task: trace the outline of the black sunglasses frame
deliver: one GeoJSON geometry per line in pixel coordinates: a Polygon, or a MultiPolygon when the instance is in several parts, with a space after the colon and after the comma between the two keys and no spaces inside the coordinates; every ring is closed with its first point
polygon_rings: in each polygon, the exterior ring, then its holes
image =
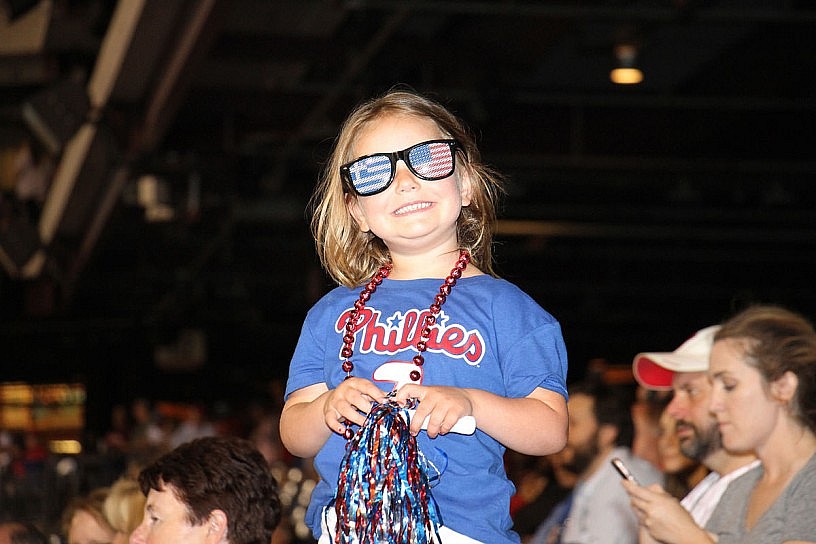
{"type": "Polygon", "coordinates": [[[362,156],[340,166],[340,174],[347,190],[350,190],[360,196],[370,196],[381,193],[390,187],[395,178],[398,160],[402,160],[412,174],[424,181],[437,181],[452,175],[456,168],[456,150],[462,150],[461,144],[457,141],[453,139],[436,139],[420,142],[402,150],[388,153],[376,153],[362,156]],[[450,146],[452,158],[452,166],[451,173],[440,177],[427,177],[418,173],[407,158],[412,150],[420,146],[434,143],[444,143],[450,146]],[[383,156],[389,158],[391,166],[391,172],[388,182],[381,188],[375,191],[363,194],[355,187],[350,175],[350,167],[358,161],[377,156],[383,156]]]}

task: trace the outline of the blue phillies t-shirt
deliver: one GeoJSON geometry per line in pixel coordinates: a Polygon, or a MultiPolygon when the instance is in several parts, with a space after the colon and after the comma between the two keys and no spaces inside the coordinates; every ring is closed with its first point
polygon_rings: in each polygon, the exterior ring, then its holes
{"type": "MultiPolygon", "coordinates": [[[[422,385],[439,385],[479,389],[510,398],[526,397],[538,386],[566,396],[567,357],[560,326],[554,318],[514,284],[486,275],[459,279],[438,315],[427,345],[421,379],[422,385]]],[[[474,435],[449,434],[430,440],[425,432],[417,437],[418,446],[428,460],[443,472],[432,492],[446,527],[480,541],[495,544],[520,542],[513,530],[508,505],[515,488],[505,474],[503,460],[504,446],[478,429],[474,435]]],[[[427,310],[442,283],[441,279],[385,280],[371,297],[360,315],[353,346],[354,376],[373,380],[384,392],[409,381],[410,371],[419,369],[411,362],[427,310]]],[[[325,295],[307,314],[289,369],[286,397],[296,390],[321,382],[334,389],[345,377],[340,353],[346,320],[361,289],[337,288],[325,295]]],[[[313,460],[321,479],[312,494],[305,520],[317,538],[320,534],[321,511],[335,495],[340,464],[345,452],[346,439],[334,433],[313,460]]]]}

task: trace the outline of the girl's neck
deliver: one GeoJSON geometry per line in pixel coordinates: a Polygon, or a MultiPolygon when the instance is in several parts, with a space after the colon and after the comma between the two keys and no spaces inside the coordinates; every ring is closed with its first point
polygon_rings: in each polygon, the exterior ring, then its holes
{"type": "MultiPolygon", "coordinates": [[[[406,255],[392,254],[392,270],[389,275],[389,279],[403,280],[427,278],[443,279],[447,277],[460,255],[460,250],[456,248],[449,251],[436,252],[429,254],[418,254],[406,255]]],[[[480,270],[471,263],[463,273],[463,277],[469,277],[483,274],[480,270]]]]}

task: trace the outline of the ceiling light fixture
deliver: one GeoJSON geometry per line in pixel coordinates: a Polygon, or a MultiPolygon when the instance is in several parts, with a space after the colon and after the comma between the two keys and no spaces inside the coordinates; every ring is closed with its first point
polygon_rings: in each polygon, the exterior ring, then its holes
{"type": "Polygon", "coordinates": [[[621,85],[632,85],[641,83],[644,77],[642,71],[635,66],[635,62],[638,52],[637,46],[631,44],[619,44],[615,46],[614,53],[619,65],[610,72],[610,79],[613,83],[621,85]]]}

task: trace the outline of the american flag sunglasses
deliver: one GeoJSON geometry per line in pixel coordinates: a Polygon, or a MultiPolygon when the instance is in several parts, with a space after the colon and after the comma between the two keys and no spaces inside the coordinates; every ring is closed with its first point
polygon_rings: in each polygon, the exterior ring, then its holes
{"type": "Polygon", "coordinates": [[[427,181],[436,181],[451,176],[455,169],[455,148],[461,148],[457,141],[450,139],[440,139],[422,142],[402,150],[389,153],[379,153],[360,157],[340,167],[340,174],[347,187],[361,196],[368,196],[380,193],[389,187],[394,179],[398,160],[402,160],[408,168],[417,178],[427,181]]]}

